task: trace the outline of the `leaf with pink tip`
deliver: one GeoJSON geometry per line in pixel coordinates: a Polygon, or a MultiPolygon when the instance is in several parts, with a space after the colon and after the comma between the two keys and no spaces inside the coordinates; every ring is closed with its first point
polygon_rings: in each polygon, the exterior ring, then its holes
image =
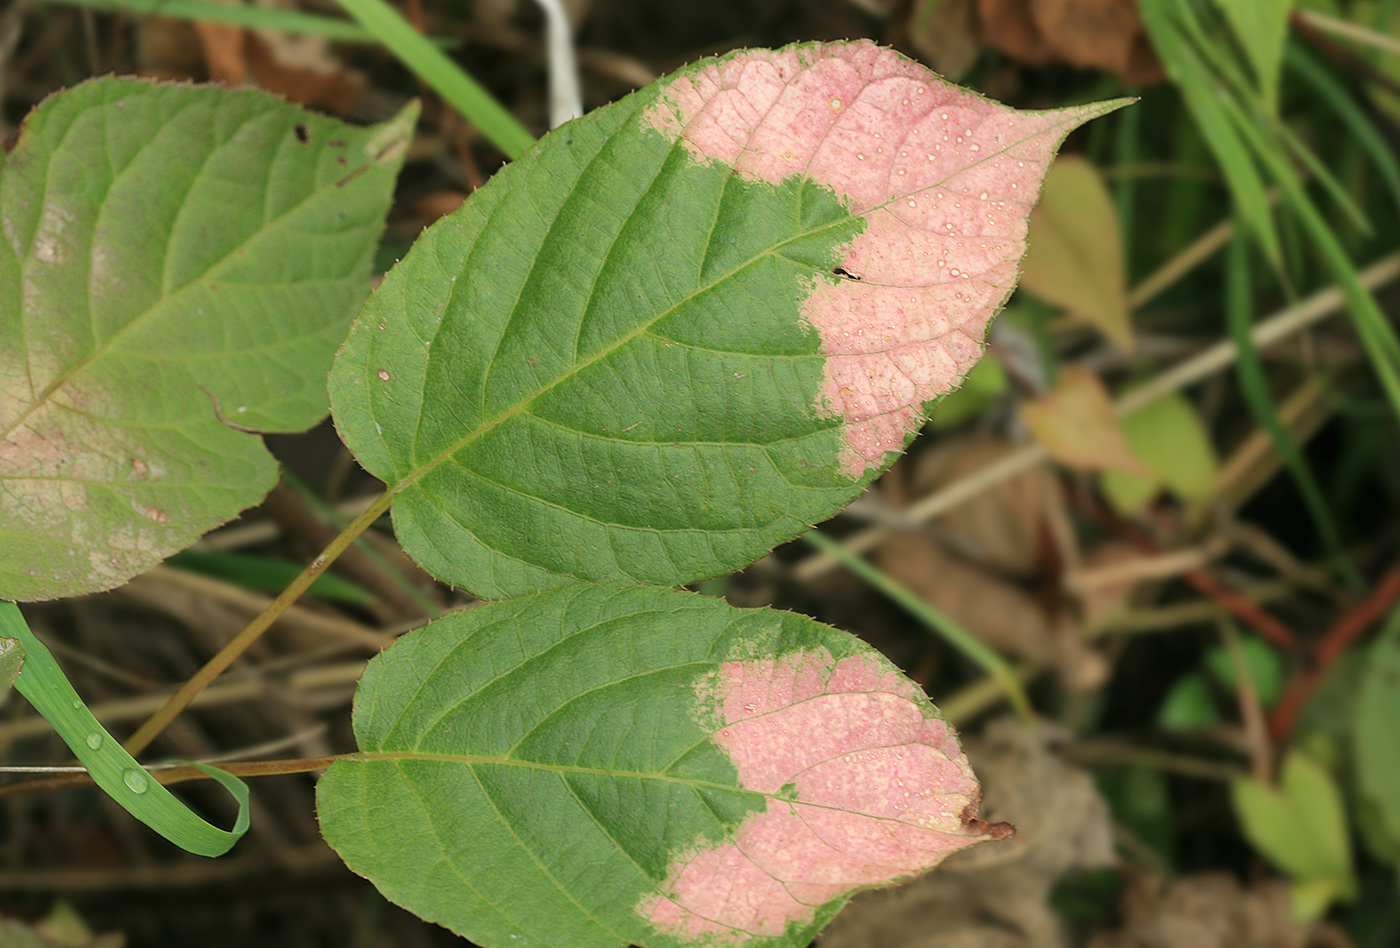
{"type": "Polygon", "coordinates": [[[355,699],[355,729],[362,753],[331,766],[317,789],[323,833],[352,869],[367,876],[392,900],[489,948],[518,944],[571,948],[710,945],[779,947],[805,945],[853,891],[925,871],[954,850],[1010,833],[1010,826],[977,820],[979,788],[951,728],[914,683],[856,638],[793,613],[735,609],[719,600],[650,587],[588,584],[454,613],[403,639],[369,664],[355,699]]]}
{"type": "Polygon", "coordinates": [[[395,492],[395,524],[405,548],[430,572],[490,599],[587,579],[682,584],[739,568],[844,506],[900,452],[937,399],[954,387],[980,355],[987,322],[1012,289],[1025,245],[1026,220],[1051,157],[1067,132],[1124,101],[1046,112],[1018,112],[951,85],[894,52],[864,41],[745,51],[696,64],[549,135],[425,235],[378,289],[343,349],[330,380],[337,425],[359,460],[395,492]]]}

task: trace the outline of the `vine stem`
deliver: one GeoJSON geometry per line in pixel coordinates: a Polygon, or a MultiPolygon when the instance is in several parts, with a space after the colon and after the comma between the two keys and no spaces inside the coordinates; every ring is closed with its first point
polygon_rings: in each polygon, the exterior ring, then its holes
{"type": "Polygon", "coordinates": [[[249,647],[302,595],[315,579],[391,506],[394,496],[393,491],[385,491],[328,544],[324,550],[258,615],[167,700],[123,745],[133,757],[143,750],[209,685],[221,674],[249,647]]]}
{"type": "MultiPolygon", "coordinates": [[[[307,758],[265,761],[224,762],[210,765],[220,770],[239,777],[251,777],[315,772],[324,770],[337,761],[363,759],[363,755],[357,751],[344,754],[307,758]]],[[[92,775],[81,767],[71,771],[0,786],[0,798],[79,787],[89,787],[95,785],[92,775]]],[[[170,785],[191,780],[211,779],[209,774],[185,763],[145,771],[149,778],[163,785],[170,785]]]]}
{"type": "Polygon", "coordinates": [[[1400,563],[1396,563],[1366,598],[1340,617],[1329,629],[1315,648],[1313,666],[1295,678],[1275,707],[1270,720],[1270,730],[1276,743],[1283,744],[1292,733],[1302,709],[1338,658],[1400,599],[1400,563]]]}

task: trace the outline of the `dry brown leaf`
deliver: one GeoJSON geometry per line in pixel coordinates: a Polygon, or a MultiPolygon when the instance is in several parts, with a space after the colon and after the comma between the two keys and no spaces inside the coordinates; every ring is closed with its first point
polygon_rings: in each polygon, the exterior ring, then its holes
{"type": "Polygon", "coordinates": [[[210,81],[234,87],[240,86],[244,83],[247,73],[247,65],[245,57],[245,33],[241,27],[197,20],[193,25],[199,37],[204,53],[205,64],[210,81]]]}
{"type": "Polygon", "coordinates": [[[451,213],[459,208],[467,198],[467,193],[458,190],[444,189],[434,191],[415,200],[413,205],[415,213],[428,222],[432,222],[451,213]]]}
{"type": "Polygon", "coordinates": [[[1072,365],[1063,368],[1053,391],[1045,397],[1021,405],[1022,419],[1029,431],[1054,459],[1067,466],[1098,470],[1120,470],[1150,478],[1151,472],[1133,452],[1115,415],[1109,395],[1097,376],[1082,366],[1072,365]]]}
{"type": "Polygon", "coordinates": [[[928,13],[929,0],[912,5],[909,11],[907,25],[909,42],[931,68],[951,81],[957,81],[975,65],[980,51],[980,45],[976,33],[975,0],[942,0],[936,3],[932,13],[928,13]]]}
{"type": "Polygon", "coordinates": [[[1160,81],[1166,76],[1149,43],[1134,0],[979,0],[982,40],[1016,59],[1035,66],[1058,60],[1083,68],[1102,68],[1114,72],[1126,86],[1160,81]]]}
{"type": "MultiPolygon", "coordinates": [[[[1023,581],[1046,580],[1056,562],[1078,561],[1077,551],[1062,549],[1055,537],[1054,522],[1067,517],[1052,475],[1046,465],[1038,465],[1003,481],[949,511],[938,520],[937,536],[913,533],[895,534],[873,553],[875,560],[933,606],[950,616],[999,651],[1054,668],[1067,690],[1084,691],[1100,686],[1109,673],[1107,662],[1081,636],[1073,619],[1052,603],[1039,601],[1007,576],[1023,581]]],[[[1002,459],[1017,448],[1005,439],[977,434],[946,438],[931,448],[901,462],[884,482],[886,503],[899,508],[1002,459]]]]}
{"type": "Polygon", "coordinates": [[[199,36],[192,25],[183,21],[161,17],[145,17],[140,20],[137,27],[135,56],[138,74],[144,77],[167,80],[199,80],[203,78],[205,66],[203,51],[199,36]]]}
{"type": "Polygon", "coordinates": [[[939,541],[921,534],[897,533],[886,539],[874,552],[873,559],[886,572],[997,651],[1045,665],[1053,664],[1055,653],[1052,643],[1053,627],[1045,612],[1024,590],[966,562],[946,550],[939,541]]]}
{"type": "Polygon", "coordinates": [[[1347,948],[1351,942],[1335,925],[1305,926],[1293,922],[1287,882],[1272,879],[1245,891],[1232,875],[1221,873],[1202,873],[1181,878],[1163,889],[1159,880],[1149,876],[1134,876],[1123,898],[1125,923],[1119,931],[1098,933],[1090,942],[1090,948],[1347,948]]]}
{"type": "Polygon", "coordinates": [[[1150,46],[1134,0],[1031,0],[1032,15],[1049,44],[1066,62],[1081,67],[1106,69],[1115,73],[1126,85],[1160,81],[1164,73],[1150,46]]]}
{"type": "Polygon", "coordinates": [[[1052,615],[1025,590],[951,554],[939,541],[921,534],[897,533],[884,540],[872,556],[883,570],[998,652],[1053,668],[1066,690],[1083,693],[1101,685],[1109,674],[1107,662],[1078,633],[1076,626],[1065,615],[1052,615]]]}
{"type": "MultiPolygon", "coordinates": [[[[1137,580],[1118,583],[1101,583],[1075,592],[1085,626],[1091,627],[1123,613],[1130,604],[1132,594],[1139,584],[1137,580]]],[[[1138,562],[1146,559],[1146,555],[1136,547],[1124,541],[1109,540],[1086,551],[1083,557],[1082,568],[1086,570],[1138,562]]]]}
{"type": "Polygon", "coordinates": [[[1052,61],[1055,54],[1031,14],[1030,0],[979,0],[978,6],[981,37],[984,42],[1020,62],[1030,65],[1043,65],[1052,61]]]}
{"type": "Polygon", "coordinates": [[[345,116],[352,113],[366,85],[365,74],[348,68],[336,58],[327,41],[319,37],[296,37],[272,31],[252,31],[247,36],[248,70],[259,86],[298,104],[345,116]]]}
{"type": "MultiPolygon", "coordinates": [[[[938,522],[939,532],[961,556],[1010,576],[1028,578],[1044,572],[1045,518],[1048,506],[1062,502],[1048,467],[1041,463],[1002,481],[942,514],[938,522]]],[[[997,462],[1019,449],[1010,441],[995,436],[969,435],[942,439],[932,447],[904,461],[910,503],[997,462]]]]}

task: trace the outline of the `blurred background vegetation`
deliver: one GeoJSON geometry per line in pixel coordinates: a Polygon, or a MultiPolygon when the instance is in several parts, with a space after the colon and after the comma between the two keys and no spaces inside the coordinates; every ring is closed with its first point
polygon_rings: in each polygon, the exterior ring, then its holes
{"type": "MultiPolygon", "coordinates": [[[[592,109],[695,59],[739,47],[871,36],[969,87],[1019,108],[1048,108],[1131,93],[1141,101],[1075,134],[1051,173],[1032,223],[1022,285],[990,334],[990,355],[941,406],[907,457],[835,522],[702,592],[801,610],[866,637],[915,678],[962,729],[987,791],[987,817],[1019,824],[1018,843],[989,857],[974,849],[923,881],[858,898],[822,939],[829,946],[1248,948],[1400,945],[1400,338],[1400,4],[1395,0],[714,0],[568,0],[555,24],[530,0],[341,0],[70,0],[12,0],[0,13],[0,130],[10,137],[38,100],[89,76],[111,73],[256,86],[354,121],[382,121],[415,96],[426,106],[381,251],[383,269],[547,127],[573,95],[592,109]],[[1030,700],[1018,713],[1006,696],[1021,687],[1030,700]]],[[[255,781],[254,831],[229,858],[205,862],[173,852],[92,790],[0,794],[0,945],[421,945],[461,943],[384,902],[318,839],[309,776],[255,781]]],[[[326,425],[302,436],[269,438],[288,475],[263,506],[120,591],[34,608],[30,623],[64,661],[79,690],[114,732],[128,733],[265,603],[375,490],[326,425]]],[[[182,757],[319,755],[349,749],[348,704],[363,661],[389,635],[465,600],[418,573],[383,532],[373,534],[157,744],[154,753],[182,757]]],[[[60,763],[69,754],[14,696],[0,708],[0,747],[11,763],[60,763]]],[[[198,788],[184,792],[218,812],[219,798],[198,788]]]]}

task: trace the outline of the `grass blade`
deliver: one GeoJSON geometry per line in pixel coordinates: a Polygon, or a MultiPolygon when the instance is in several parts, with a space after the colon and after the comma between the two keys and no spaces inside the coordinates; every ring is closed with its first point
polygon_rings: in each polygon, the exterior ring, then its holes
{"type": "Polygon", "coordinates": [[[1348,582],[1360,588],[1361,581],[1350,561],[1343,553],[1340,532],[1319,486],[1297,445],[1284,425],[1275,406],[1262,359],[1251,335],[1253,324],[1253,283],[1249,263],[1249,249],[1242,230],[1238,229],[1228,248],[1225,303],[1229,333],[1237,349],[1236,370],[1243,396],[1260,425],[1266,430],[1294,480],[1319,536],[1331,559],[1340,565],[1348,582]]]}
{"type": "Polygon", "coordinates": [[[201,765],[196,767],[215,779],[233,794],[240,807],[233,830],[225,831],[205,821],[154,779],[108,733],[76,693],[43,643],[30,631],[17,606],[11,602],[0,602],[0,635],[19,640],[24,650],[24,664],[16,684],[17,690],[48,720],[92,777],[94,781],[128,812],[176,845],[197,855],[216,856],[225,853],[243,834],[249,826],[248,788],[229,773],[201,765]]]}
{"type": "Polygon", "coordinates": [[[378,43],[378,37],[361,26],[346,20],[319,15],[241,3],[220,3],[207,0],[41,0],[43,2],[77,6],[107,13],[166,17],[180,20],[218,23],[253,29],[277,30],[285,33],[316,36],[343,42],[378,43]]]}
{"type": "Polygon", "coordinates": [[[1342,123],[1351,139],[1371,159],[1394,200],[1397,210],[1400,210],[1400,163],[1397,159],[1395,150],[1342,86],[1306,49],[1291,46],[1287,51],[1287,62],[1291,69],[1299,75],[1326,104],[1333,115],[1342,123]]]}
{"type": "Polygon", "coordinates": [[[963,627],[875,565],[814,528],[801,538],[820,551],[828,554],[914,615],[928,628],[967,658],[981,667],[1001,685],[1019,716],[1028,723],[1032,718],[1030,705],[1019,677],[1000,655],[963,627]]]}
{"type": "Polygon", "coordinates": [[[398,13],[382,0],[340,0],[341,6],[391,51],[421,79],[435,90],[467,119],[477,126],[486,137],[509,158],[515,159],[534,142],[534,136],[488,92],[439,49],[419,33],[398,13]]]}
{"type": "Polygon", "coordinates": [[[1187,41],[1174,14],[1181,5],[1144,3],[1139,10],[1152,42],[1171,78],[1181,91],[1201,132],[1220,165],[1243,217],[1260,242],[1267,258],[1275,269],[1282,269],[1282,257],[1279,236],[1270,208],[1265,185],[1254,160],[1229,119],[1224,103],[1233,101],[1222,93],[1219,80],[1187,41]]]}

